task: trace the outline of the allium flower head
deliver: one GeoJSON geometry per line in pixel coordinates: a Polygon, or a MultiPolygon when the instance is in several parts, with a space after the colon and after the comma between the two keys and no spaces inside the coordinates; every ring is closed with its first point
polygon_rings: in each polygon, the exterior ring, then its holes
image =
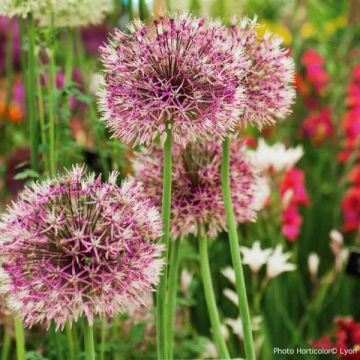
{"type": "Polygon", "coordinates": [[[39,11],[46,4],[48,0],[0,0],[0,16],[13,17],[15,16],[20,17],[27,17],[30,13],[34,13],[39,11]]]}
{"type": "Polygon", "coordinates": [[[139,144],[148,144],[158,135],[164,134],[167,124],[171,124],[175,141],[183,145],[205,137],[223,137],[237,125],[244,103],[243,90],[238,80],[246,63],[240,49],[233,51],[227,50],[225,30],[219,23],[205,24],[204,19],[196,19],[186,15],[178,15],[173,18],[161,17],[153,21],[148,29],[141,21],[134,21],[130,26],[130,35],[117,30],[113,33],[112,39],[102,50],[102,60],[105,66],[106,84],[99,93],[99,107],[102,113],[102,117],[117,138],[126,143],[139,144]]]}
{"type": "Polygon", "coordinates": [[[244,49],[246,54],[251,64],[245,68],[245,75],[243,81],[245,88],[245,110],[241,118],[241,125],[252,124],[260,128],[266,125],[270,125],[274,123],[276,118],[283,118],[290,113],[290,106],[294,101],[295,95],[295,91],[293,87],[295,68],[293,60],[289,56],[289,51],[280,47],[282,40],[279,36],[267,31],[259,38],[258,31],[259,26],[256,17],[252,20],[244,18],[236,25],[235,23],[230,29],[230,38],[233,49],[239,47],[244,49]]]}
{"type": "MultiPolygon", "coordinates": [[[[226,222],[221,189],[221,144],[214,141],[202,141],[204,142],[189,145],[184,149],[180,146],[173,146],[173,177],[172,200],[172,225],[171,232],[174,239],[191,234],[197,235],[199,225],[205,226],[208,236],[215,237],[218,232],[226,229],[226,222]]],[[[257,171],[245,153],[242,141],[234,139],[231,146],[231,160],[230,169],[232,198],[236,220],[240,222],[254,221],[260,205],[256,195],[264,184],[257,175],[257,171]]],[[[152,197],[157,205],[161,205],[162,191],[162,152],[160,147],[153,149],[147,149],[142,153],[138,153],[132,160],[136,177],[144,183],[144,187],[148,197],[152,197]]]]}
{"type": "Polygon", "coordinates": [[[114,0],[41,0],[47,2],[47,6],[42,8],[41,11],[36,12],[35,16],[38,21],[40,26],[71,27],[76,27],[100,24],[104,21],[106,15],[110,14],[114,7],[114,0]]]}
{"type": "Polygon", "coordinates": [[[116,173],[111,174],[108,182],[104,183],[93,175],[84,176],[84,167],[75,167],[63,176],[40,183],[34,183],[20,194],[19,198],[2,217],[0,224],[0,253],[3,272],[6,276],[1,283],[1,292],[8,294],[9,307],[24,319],[26,325],[31,326],[37,323],[49,324],[53,319],[59,327],[63,327],[66,321],[75,321],[84,314],[91,325],[94,315],[111,316],[124,310],[128,302],[141,304],[144,294],[149,293],[157,282],[162,266],[162,261],[159,257],[163,246],[153,241],[161,235],[161,224],[158,211],[141,197],[141,186],[132,180],[123,183],[121,187],[116,186],[116,173]]]}
{"type": "Polygon", "coordinates": [[[113,8],[113,0],[1,0],[0,5],[0,15],[11,17],[15,16],[20,17],[26,17],[31,13],[41,26],[70,27],[86,26],[93,24],[98,24],[102,22],[107,14],[111,12],[113,8]]]}

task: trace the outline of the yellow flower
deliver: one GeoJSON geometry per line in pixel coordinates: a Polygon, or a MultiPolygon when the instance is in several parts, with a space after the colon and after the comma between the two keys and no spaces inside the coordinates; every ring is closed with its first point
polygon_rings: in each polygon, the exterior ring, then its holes
{"type": "Polygon", "coordinates": [[[259,37],[263,36],[267,30],[270,31],[275,34],[279,35],[283,40],[284,45],[290,46],[289,45],[291,44],[292,40],[292,35],[288,28],[285,26],[280,24],[265,22],[267,21],[260,22],[262,26],[257,29],[257,33],[259,37]]]}
{"type": "Polygon", "coordinates": [[[301,26],[300,31],[300,36],[304,39],[306,39],[312,37],[316,34],[316,30],[315,26],[311,23],[305,23],[301,26]]]}

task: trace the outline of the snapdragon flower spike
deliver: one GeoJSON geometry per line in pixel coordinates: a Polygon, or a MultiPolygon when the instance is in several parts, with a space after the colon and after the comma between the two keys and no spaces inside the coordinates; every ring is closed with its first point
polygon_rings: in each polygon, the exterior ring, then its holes
{"type": "Polygon", "coordinates": [[[240,124],[244,126],[250,124],[254,125],[260,129],[264,126],[274,124],[277,118],[283,118],[290,113],[290,107],[295,98],[295,90],[293,85],[295,76],[295,67],[294,62],[289,55],[289,51],[280,47],[282,40],[279,36],[268,31],[260,38],[257,32],[258,25],[256,19],[243,18],[238,24],[234,23],[229,30],[229,38],[232,49],[239,47],[245,50],[249,63],[244,69],[244,73],[243,84],[245,88],[245,108],[240,120],[240,124]]]}
{"type": "Polygon", "coordinates": [[[19,198],[2,217],[0,225],[0,250],[2,271],[1,292],[7,294],[9,306],[14,312],[23,318],[26,325],[43,324],[48,326],[53,319],[60,329],[67,321],[71,323],[84,315],[92,325],[94,315],[111,316],[125,310],[128,303],[143,304],[143,298],[157,284],[164,260],[159,258],[164,247],[155,241],[161,236],[162,227],[158,211],[143,198],[141,185],[131,179],[123,183],[121,187],[116,186],[117,173],[110,174],[108,182],[102,183],[94,174],[86,176],[84,167],[77,166],[63,176],[40,183],[34,183],[20,194],[19,198]]]}
{"type": "Polygon", "coordinates": [[[101,49],[103,62],[105,69],[105,85],[99,92],[99,108],[102,113],[102,120],[106,121],[114,136],[124,142],[134,144],[149,144],[156,137],[165,133],[167,124],[171,125],[174,141],[184,146],[201,138],[223,138],[234,129],[242,112],[244,102],[243,89],[238,81],[246,64],[241,49],[229,51],[224,28],[217,22],[206,24],[204,19],[196,19],[186,15],[178,15],[173,18],[161,17],[153,21],[148,29],[142,22],[136,20],[130,26],[130,35],[116,29],[109,43],[101,49]]]}
{"type": "MultiPolygon", "coordinates": [[[[190,234],[197,235],[199,231],[199,225],[204,225],[208,236],[214,238],[220,231],[226,231],[226,221],[221,188],[221,144],[214,141],[203,141],[202,143],[190,144],[184,149],[178,145],[173,147],[173,171],[171,227],[171,232],[173,239],[190,234]]],[[[256,213],[262,206],[262,202],[258,197],[262,192],[262,188],[266,184],[257,176],[257,170],[245,153],[243,143],[238,139],[233,139],[231,147],[231,183],[232,195],[235,217],[238,222],[255,221],[256,213]]],[[[132,158],[132,163],[136,177],[144,184],[144,189],[147,197],[152,198],[156,205],[161,206],[162,186],[162,152],[160,148],[151,148],[137,154],[132,158]]]]}

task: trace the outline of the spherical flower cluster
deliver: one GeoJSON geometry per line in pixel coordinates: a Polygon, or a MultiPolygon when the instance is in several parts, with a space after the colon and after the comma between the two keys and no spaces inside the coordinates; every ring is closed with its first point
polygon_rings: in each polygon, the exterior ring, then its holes
{"type": "Polygon", "coordinates": [[[114,4],[113,0],[56,0],[48,0],[47,8],[43,8],[42,11],[36,12],[35,16],[38,21],[40,26],[71,27],[76,27],[99,24],[103,21],[108,14],[113,10],[114,4]]]}
{"type": "Polygon", "coordinates": [[[26,17],[31,14],[38,21],[40,26],[71,27],[75,27],[101,23],[104,19],[106,15],[110,13],[113,9],[113,0],[24,0],[2,0],[0,3],[0,15],[11,17],[15,16],[20,17],[26,17]]]}
{"type": "MultiPolygon", "coordinates": [[[[199,225],[204,225],[209,237],[216,237],[218,232],[226,229],[226,222],[221,189],[221,144],[209,141],[189,145],[184,149],[180,146],[174,146],[173,153],[172,223],[171,233],[174,239],[189,234],[197,235],[199,231],[199,225]]],[[[231,160],[230,169],[232,198],[236,220],[240,222],[254,221],[258,210],[262,207],[263,203],[261,194],[265,185],[258,176],[257,170],[245,153],[243,144],[240,140],[234,139],[231,146],[231,160]]],[[[160,148],[146,150],[134,156],[132,163],[136,177],[143,182],[147,196],[154,199],[155,204],[160,205],[162,196],[162,152],[160,148]]]]}
{"type": "Polygon", "coordinates": [[[257,31],[259,27],[256,18],[252,20],[245,18],[236,25],[231,26],[230,30],[231,44],[231,48],[243,48],[250,63],[244,70],[245,75],[242,81],[245,88],[245,108],[240,120],[241,125],[252,124],[260,128],[266,125],[270,125],[274,123],[276,118],[283,118],[290,113],[290,106],[294,101],[295,95],[295,91],[293,87],[295,68],[293,60],[288,56],[289,51],[280,47],[282,40],[279,36],[266,31],[260,38],[257,31]]]}
{"type": "Polygon", "coordinates": [[[85,167],[75,167],[64,175],[55,179],[33,184],[22,192],[17,200],[2,217],[0,224],[0,250],[2,271],[1,292],[7,294],[9,307],[17,314],[23,318],[26,325],[31,326],[38,323],[48,325],[53,319],[60,328],[66,323],[76,321],[83,313],[92,325],[94,315],[111,316],[124,310],[127,303],[142,304],[144,295],[152,290],[157,283],[163,262],[159,257],[162,251],[162,246],[154,241],[161,235],[161,222],[157,210],[141,196],[142,188],[133,180],[129,180],[120,187],[116,185],[117,173],[110,174],[108,182],[103,183],[93,175],[84,176],[85,167]]]}
{"type": "Polygon", "coordinates": [[[183,145],[201,138],[222,138],[237,126],[244,105],[243,88],[239,80],[246,65],[241,49],[228,50],[225,29],[218,23],[205,24],[204,19],[196,19],[186,15],[180,15],[169,19],[161,17],[153,21],[148,29],[141,21],[134,21],[130,26],[130,35],[117,30],[113,33],[112,39],[102,50],[102,59],[105,69],[105,86],[99,92],[99,107],[102,113],[102,118],[117,138],[126,143],[137,144],[149,144],[158,135],[163,135],[170,124],[175,141],[183,145]]]}
{"type": "Polygon", "coordinates": [[[38,13],[42,9],[46,7],[48,0],[0,0],[0,16],[12,17],[16,16],[17,17],[26,17],[30,14],[38,13]]]}

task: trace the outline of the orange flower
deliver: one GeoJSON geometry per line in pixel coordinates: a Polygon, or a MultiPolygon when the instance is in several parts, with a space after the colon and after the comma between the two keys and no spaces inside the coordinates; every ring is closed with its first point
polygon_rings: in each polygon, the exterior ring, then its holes
{"type": "Polygon", "coordinates": [[[18,104],[15,103],[11,103],[8,108],[8,114],[9,120],[15,123],[20,123],[24,115],[23,112],[18,104]]]}

